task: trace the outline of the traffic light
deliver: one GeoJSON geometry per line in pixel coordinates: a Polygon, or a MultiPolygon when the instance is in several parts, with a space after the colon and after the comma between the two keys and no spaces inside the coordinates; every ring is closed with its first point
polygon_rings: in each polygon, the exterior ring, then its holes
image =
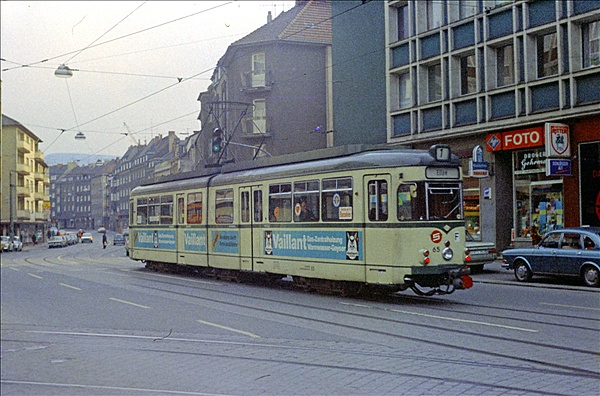
{"type": "Polygon", "coordinates": [[[217,153],[218,153],[222,150],[223,138],[223,133],[221,129],[219,128],[215,128],[213,132],[212,141],[212,152],[216,154],[217,153]]]}

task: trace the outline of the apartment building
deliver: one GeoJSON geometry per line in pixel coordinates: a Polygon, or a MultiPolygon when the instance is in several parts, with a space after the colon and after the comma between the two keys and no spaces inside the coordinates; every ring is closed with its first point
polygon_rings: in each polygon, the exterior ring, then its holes
{"type": "Polygon", "coordinates": [[[530,244],[530,232],[533,225],[543,232],[555,228],[584,225],[600,226],[600,215],[597,208],[600,195],[600,2],[573,0],[394,0],[384,4],[386,19],[387,142],[424,148],[433,143],[448,143],[462,160],[465,177],[465,211],[467,228],[482,239],[495,241],[500,248],[513,244],[530,244]]]}
{"type": "Polygon", "coordinates": [[[1,206],[1,235],[8,235],[13,233],[22,237],[24,243],[31,243],[35,234],[37,241],[44,237],[50,214],[49,181],[49,174],[48,167],[44,160],[44,155],[39,149],[40,138],[17,121],[2,114],[2,125],[0,137],[1,157],[1,176],[2,180],[0,184],[1,206]]]}

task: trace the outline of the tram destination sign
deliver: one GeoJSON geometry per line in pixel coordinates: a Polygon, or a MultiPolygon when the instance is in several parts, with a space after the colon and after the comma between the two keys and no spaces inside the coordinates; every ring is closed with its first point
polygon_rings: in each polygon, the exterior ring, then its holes
{"type": "Polygon", "coordinates": [[[436,167],[427,167],[425,171],[426,178],[431,179],[458,179],[460,176],[460,172],[458,168],[436,167]]]}

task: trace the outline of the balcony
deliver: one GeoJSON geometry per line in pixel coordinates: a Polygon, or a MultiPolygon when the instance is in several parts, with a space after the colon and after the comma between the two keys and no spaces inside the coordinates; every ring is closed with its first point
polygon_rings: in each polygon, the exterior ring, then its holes
{"type": "Polygon", "coordinates": [[[38,221],[48,221],[50,213],[48,212],[50,211],[43,211],[41,212],[36,212],[35,215],[35,220],[38,221]]]}
{"type": "Polygon", "coordinates": [[[30,149],[28,144],[24,141],[20,140],[17,140],[17,148],[18,152],[23,153],[30,153],[30,149]]]}
{"type": "Polygon", "coordinates": [[[31,171],[29,166],[25,164],[21,163],[17,163],[16,168],[17,173],[26,175],[27,173],[28,175],[31,171]]]}
{"type": "Polygon", "coordinates": [[[37,201],[49,201],[49,196],[47,195],[42,192],[35,192],[34,195],[34,199],[37,201]]]}
{"type": "Polygon", "coordinates": [[[18,220],[32,220],[33,215],[32,212],[31,212],[27,210],[17,210],[16,212],[16,216],[18,220]]]}
{"type": "Polygon", "coordinates": [[[241,73],[242,87],[242,91],[247,92],[258,92],[271,91],[273,86],[272,75],[272,71],[253,71],[249,72],[241,73]]]}
{"type": "Polygon", "coordinates": [[[17,186],[16,189],[17,196],[27,196],[27,197],[31,195],[31,191],[30,188],[23,186],[17,186]]]}
{"type": "Polygon", "coordinates": [[[47,167],[47,165],[45,161],[44,153],[40,151],[36,151],[34,155],[34,158],[36,162],[44,166],[45,167],[47,167]]]}
{"type": "Polygon", "coordinates": [[[256,117],[244,117],[241,123],[242,129],[240,137],[247,138],[259,138],[270,137],[272,136],[270,128],[270,118],[265,116],[260,116],[256,117]]]}

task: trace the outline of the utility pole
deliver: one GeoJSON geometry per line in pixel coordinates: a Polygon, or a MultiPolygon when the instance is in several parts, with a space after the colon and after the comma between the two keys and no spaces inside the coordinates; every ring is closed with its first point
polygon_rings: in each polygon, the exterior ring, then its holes
{"type": "Polygon", "coordinates": [[[10,232],[9,230],[11,241],[15,240],[14,239],[14,213],[13,215],[14,209],[14,190],[16,186],[13,182],[12,180],[13,180],[12,176],[15,171],[11,170],[9,172],[9,207],[10,215],[9,213],[10,221],[10,232]]]}

